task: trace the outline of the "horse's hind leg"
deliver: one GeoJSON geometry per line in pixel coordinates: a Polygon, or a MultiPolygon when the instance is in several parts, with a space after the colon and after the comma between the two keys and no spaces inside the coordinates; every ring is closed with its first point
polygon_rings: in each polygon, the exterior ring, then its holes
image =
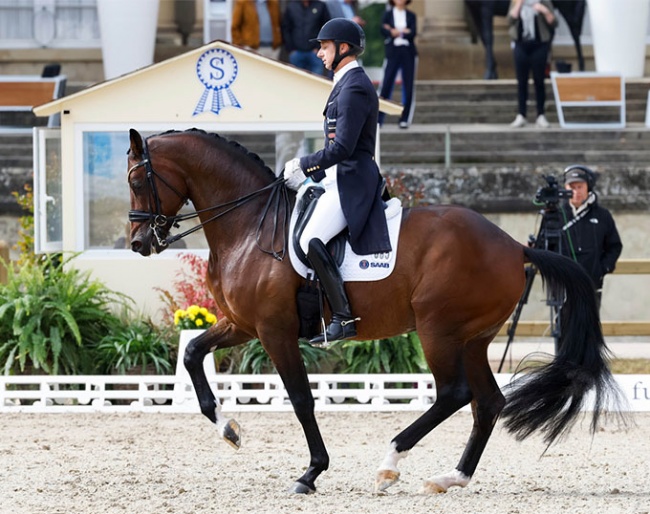
{"type": "Polygon", "coordinates": [[[489,337],[479,341],[471,341],[467,343],[463,361],[465,374],[472,393],[472,412],[474,420],[472,431],[465,449],[456,469],[447,474],[438,476],[429,481],[425,482],[424,491],[428,493],[435,493],[446,492],[450,486],[464,486],[468,484],[476,469],[499,415],[505,404],[505,400],[495,380],[487,359],[487,346],[493,337],[489,337]]]}
{"type": "Polygon", "coordinates": [[[463,345],[457,341],[447,341],[442,344],[437,340],[435,347],[426,344],[422,334],[420,334],[428,364],[435,378],[436,388],[436,402],[421,416],[392,440],[387,454],[377,472],[375,487],[377,491],[383,491],[398,481],[400,473],[397,467],[399,460],[407,456],[410,449],[414,447],[420,440],[442,422],[472,400],[472,393],[466,376],[461,352],[463,345]]]}

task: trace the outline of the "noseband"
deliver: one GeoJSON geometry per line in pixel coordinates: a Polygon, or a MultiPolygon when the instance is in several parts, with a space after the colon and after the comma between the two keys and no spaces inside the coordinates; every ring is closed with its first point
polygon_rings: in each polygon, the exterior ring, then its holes
{"type": "Polygon", "coordinates": [[[278,260],[282,260],[286,252],[286,236],[288,230],[290,203],[284,179],[281,175],[274,181],[260,189],[228,202],[189,213],[170,216],[162,214],[161,204],[155,178],[159,180],[179,197],[185,205],[189,200],[152,168],[147,139],[143,139],[143,159],[128,170],[127,180],[132,172],[141,167],[145,168],[147,182],[153,197],[153,206],[150,197],[149,206],[149,211],[135,210],[129,210],[128,216],[129,222],[140,223],[148,222],[159,245],[163,248],[201,229],[207,224],[243,205],[266,191],[271,190],[271,194],[263,211],[257,230],[256,244],[261,251],[271,255],[278,260]],[[223,209],[205,221],[179,234],[173,236],[165,235],[164,228],[168,226],[179,227],[179,222],[196,218],[203,212],[218,210],[223,209]],[[274,215],[273,234],[270,251],[263,249],[260,245],[260,239],[261,229],[272,205],[275,204],[274,215]],[[282,245],[280,251],[275,251],[275,240],[279,227],[278,220],[281,203],[285,206],[285,219],[282,229],[282,245]]]}

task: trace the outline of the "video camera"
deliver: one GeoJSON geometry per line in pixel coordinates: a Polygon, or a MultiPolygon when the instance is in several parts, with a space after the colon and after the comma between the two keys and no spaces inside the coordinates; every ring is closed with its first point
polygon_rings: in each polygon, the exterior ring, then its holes
{"type": "Polygon", "coordinates": [[[573,191],[559,186],[556,178],[552,175],[544,176],[547,185],[539,188],[536,193],[535,200],[538,203],[544,203],[547,209],[556,209],[558,204],[561,199],[567,199],[573,197],[573,191]]]}

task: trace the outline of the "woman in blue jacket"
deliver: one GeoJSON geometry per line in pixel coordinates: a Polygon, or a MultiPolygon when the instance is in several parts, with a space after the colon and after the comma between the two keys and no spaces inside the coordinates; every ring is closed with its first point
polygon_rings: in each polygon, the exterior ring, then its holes
{"type": "MultiPolygon", "coordinates": [[[[416,14],[405,8],[412,0],[388,0],[392,8],[387,9],[382,18],[380,30],[384,39],[385,55],[383,79],[380,94],[383,99],[391,99],[398,71],[401,72],[402,86],[402,103],[404,107],[399,119],[399,127],[405,129],[409,127],[412,121],[415,102],[415,82],[417,67],[417,49],[414,41],[417,33],[417,19],[416,14]]],[[[383,125],[384,113],[380,113],[379,124],[383,125]]]]}

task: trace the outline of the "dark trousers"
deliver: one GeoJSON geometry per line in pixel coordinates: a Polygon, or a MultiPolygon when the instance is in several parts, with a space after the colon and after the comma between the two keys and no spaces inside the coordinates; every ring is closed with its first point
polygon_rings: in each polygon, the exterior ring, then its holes
{"type": "MultiPolygon", "coordinates": [[[[401,71],[402,85],[402,101],[403,109],[399,121],[410,123],[412,119],[412,111],[414,103],[415,89],[415,72],[417,56],[413,55],[411,48],[398,46],[393,49],[393,55],[385,60],[385,64],[382,84],[380,92],[380,97],[387,99],[391,99],[398,71],[401,71]]],[[[385,114],[380,112],[378,121],[381,126],[383,122],[385,114]]]]}
{"type": "Polygon", "coordinates": [[[532,71],[536,99],[537,113],[539,115],[544,114],[546,96],[544,80],[547,61],[550,47],[550,43],[544,43],[537,41],[523,41],[521,42],[516,42],[513,51],[515,68],[517,81],[518,103],[518,113],[526,118],[528,94],[528,78],[532,71]]]}

